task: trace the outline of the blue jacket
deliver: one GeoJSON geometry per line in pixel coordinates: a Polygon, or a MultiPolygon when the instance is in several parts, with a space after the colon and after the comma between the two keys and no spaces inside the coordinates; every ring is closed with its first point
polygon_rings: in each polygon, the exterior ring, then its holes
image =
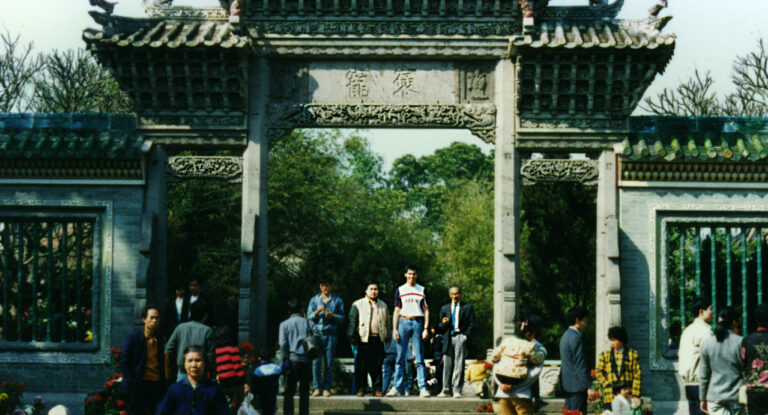
{"type": "Polygon", "coordinates": [[[230,411],[224,389],[221,385],[210,380],[206,379],[198,383],[197,387],[193,388],[187,377],[171,385],[159,406],[157,411],[157,415],[230,415],[230,411]],[[195,410],[193,413],[193,406],[195,410]]]}
{"type": "Polygon", "coordinates": [[[325,318],[324,313],[320,313],[315,317],[315,312],[318,307],[323,305],[322,294],[320,292],[310,300],[307,310],[307,316],[314,324],[314,330],[318,333],[324,335],[337,335],[338,329],[342,324],[344,320],[345,314],[343,301],[338,296],[331,294],[327,309],[333,314],[334,318],[325,318]]]}
{"type": "Polygon", "coordinates": [[[582,336],[577,330],[569,327],[562,336],[560,342],[559,346],[561,357],[561,384],[565,392],[573,393],[576,392],[584,392],[591,386],[591,382],[584,353],[583,341],[582,336]]]}
{"type": "MultiPolygon", "coordinates": [[[[124,394],[129,394],[131,390],[136,387],[143,376],[146,362],[147,352],[146,339],[144,335],[144,327],[129,334],[124,340],[122,346],[123,353],[119,356],[118,367],[123,376],[122,382],[120,382],[119,391],[124,394]]],[[[164,355],[164,345],[160,335],[156,332],[156,336],[158,343],[158,359],[161,384],[165,384],[164,355]]]]}

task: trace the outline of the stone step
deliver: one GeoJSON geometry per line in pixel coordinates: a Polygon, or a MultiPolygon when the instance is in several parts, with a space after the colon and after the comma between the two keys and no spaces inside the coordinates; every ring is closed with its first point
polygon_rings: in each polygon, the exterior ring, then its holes
{"type": "MultiPolygon", "coordinates": [[[[453,415],[462,415],[477,414],[477,408],[491,403],[491,399],[465,398],[444,398],[394,397],[390,398],[358,397],[346,395],[336,395],[326,398],[310,398],[310,415],[385,415],[395,413],[406,413],[410,415],[436,415],[440,414],[453,415]]],[[[543,405],[536,409],[537,414],[562,414],[563,399],[545,399],[543,405]]],[[[279,396],[277,405],[278,415],[282,415],[283,399],[279,396]]],[[[297,413],[299,402],[295,396],[294,403],[297,413]]]]}

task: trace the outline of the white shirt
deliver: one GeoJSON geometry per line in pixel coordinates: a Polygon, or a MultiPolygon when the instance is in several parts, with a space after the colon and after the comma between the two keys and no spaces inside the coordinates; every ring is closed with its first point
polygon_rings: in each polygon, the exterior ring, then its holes
{"type": "Polygon", "coordinates": [[[177,318],[180,318],[181,316],[183,305],[183,297],[181,298],[176,298],[175,301],[175,305],[177,314],[177,318]]]}
{"type": "Polygon", "coordinates": [[[613,415],[631,415],[631,407],[630,403],[623,395],[617,394],[612,401],[611,408],[613,415]]]}
{"type": "Polygon", "coordinates": [[[425,288],[418,284],[411,286],[407,283],[398,287],[395,296],[395,307],[400,308],[400,315],[404,317],[424,317],[424,312],[423,308],[427,306],[427,302],[425,288]]]}
{"type": "Polygon", "coordinates": [[[699,318],[696,318],[683,332],[680,339],[678,373],[685,384],[690,385],[699,383],[699,369],[701,346],[704,339],[712,336],[712,327],[707,323],[699,318]]]}
{"type": "Polygon", "coordinates": [[[197,301],[199,297],[199,295],[191,295],[190,298],[190,304],[191,304],[197,301]]]}
{"type": "Polygon", "coordinates": [[[459,327],[460,302],[459,304],[458,302],[454,303],[452,301],[451,306],[451,314],[454,321],[454,334],[458,333],[460,332],[459,327]]]}

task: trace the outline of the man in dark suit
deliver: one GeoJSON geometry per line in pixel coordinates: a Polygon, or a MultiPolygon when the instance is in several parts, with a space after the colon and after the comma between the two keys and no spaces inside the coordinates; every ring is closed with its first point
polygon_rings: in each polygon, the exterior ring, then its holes
{"type": "Polygon", "coordinates": [[[593,400],[594,394],[584,353],[583,339],[581,334],[587,323],[587,313],[585,308],[580,306],[574,306],[566,313],[567,321],[570,326],[562,335],[559,346],[561,357],[561,385],[566,395],[564,407],[571,410],[577,410],[584,414],[587,409],[587,400],[593,400]]]}
{"type": "MultiPolygon", "coordinates": [[[[189,279],[188,288],[188,293],[185,299],[185,303],[184,307],[189,310],[190,305],[196,302],[200,303],[205,313],[205,317],[201,322],[210,326],[214,326],[213,311],[213,305],[210,297],[203,292],[202,293],[203,281],[200,277],[193,277],[189,279]]],[[[188,316],[187,321],[190,320],[188,316]]]]}
{"type": "Polygon", "coordinates": [[[453,388],[453,398],[460,398],[464,380],[464,362],[468,345],[467,341],[475,324],[474,317],[474,312],[471,304],[460,301],[461,295],[461,290],[459,286],[454,284],[449,289],[450,302],[442,307],[440,313],[440,322],[438,329],[443,335],[443,354],[444,358],[443,373],[443,388],[438,397],[447,397],[453,388]]]}
{"type": "Polygon", "coordinates": [[[119,357],[118,366],[123,377],[118,391],[128,397],[128,414],[135,415],[154,414],[156,406],[165,393],[164,361],[164,345],[162,339],[157,333],[160,320],[159,308],[148,304],[142,311],[142,316],[143,327],[129,334],[125,339],[122,346],[123,352],[119,357]]]}
{"type": "Polygon", "coordinates": [[[175,285],[175,297],[166,303],[162,313],[161,327],[162,327],[161,333],[166,341],[170,336],[175,328],[180,324],[189,320],[189,303],[186,297],[186,283],[183,281],[177,281],[175,285]]]}

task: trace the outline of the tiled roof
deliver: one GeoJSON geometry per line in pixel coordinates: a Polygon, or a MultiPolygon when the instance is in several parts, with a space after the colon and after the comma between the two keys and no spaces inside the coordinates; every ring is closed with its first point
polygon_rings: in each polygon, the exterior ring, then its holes
{"type": "Polygon", "coordinates": [[[675,34],[662,34],[660,31],[669,19],[653,19],[642,21],[581,21],[563,20],[559,21],[545,20],[537,22],[534,34],[514,37],[513,44],[517,47],[548,48],[554,48],[558,47],[570,49],[579,48],[585,49],[592,48],[608,48],[655,49],[661,47],[673,47],[675,43],[675,34]]]}
{"type": "Polygon", "coordinates": [[[622,155],[630,160],[679,162],[690,161],[721,161],[768,162],[768,118],[666,117],[632,117],[630,121],[630,138],[623,141],[622,148],[622,155]]]}
{"type": "Polygon", "coordinates": [[[215,20],[205,21],[185,21],[157,19],[136,19],[121,17],[104,17],[106,25],[101,29],[84,29],[83,38],[88,44],[101,44],[122,47],[129,47],[174,48],[185,47],[192,48],[200,46],[215,46],[223,48],[241,48],[249,44],[248,37],[235,33],[228,21],[215,20]]]}
{"type": "Polygon", "coordinates": [[[0,159],[138,159],[144,151],[142,137],[135,132],[136,121],[134,116],[108,114],[0,114],[0,159]]]}

